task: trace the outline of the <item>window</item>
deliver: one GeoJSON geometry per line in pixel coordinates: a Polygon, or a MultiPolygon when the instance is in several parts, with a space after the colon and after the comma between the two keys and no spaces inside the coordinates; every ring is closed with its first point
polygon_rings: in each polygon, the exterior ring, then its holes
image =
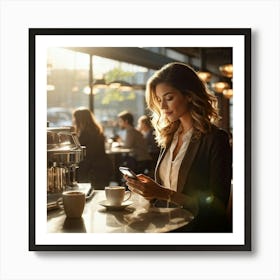
{"type": "MultiPolygon", "coordinates": [[[[146,81],[152,75],[153,71],[147,68],[127,63],[98,56],[92,56],[93,81],[97,81],[104,79],[106,86],[102,86],[93,83],[93,91],[94,113],[97,119],[103,126],[105,130],[105,134],[109,137],[113,136],[118,113],[124,110],[127,110],[133,113],[136,122],[137,118],[145,113],[146,107],[144,94],[146,81]],[[116,81],[120,82],[124,82],[132,87],[121,87],[121,84],[111,83],[116,81]]],[[[72,118],[71,114],[73,110],[81,106],[90,108],[90,100],[89,96],[90,92],[89,81],[90,55],[62,48],[48,48],[48,70],[47,74],[48,90],[47,94],[48,118],[50,126],[71,125],[72,118]]]]}

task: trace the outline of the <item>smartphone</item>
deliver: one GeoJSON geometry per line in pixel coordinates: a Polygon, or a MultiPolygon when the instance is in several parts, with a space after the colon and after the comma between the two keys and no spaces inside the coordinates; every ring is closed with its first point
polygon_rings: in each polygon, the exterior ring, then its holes
{"type": "Polygon", "coordinates": [[[125,175],[129,176],[129,177],[134,179],[137,180],[138,180],[137,176],[136,175],[132,170],[127,167],[119,167],[120,172],[121,172],[125,175]]]}

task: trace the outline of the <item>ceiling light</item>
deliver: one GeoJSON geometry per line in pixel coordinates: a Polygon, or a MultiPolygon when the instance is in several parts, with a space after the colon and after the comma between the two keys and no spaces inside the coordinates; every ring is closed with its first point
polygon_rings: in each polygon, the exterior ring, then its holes
{"type": "Polygon", "coordinates": [[[92,87],[96,89],[97,87],[98,89],[107,88],[108,86],[105,81],[104,79],[95,79],[93,82],[92,86],[94,86],[92,87]]]}
{"type": "Polygon", "coordinates": [[[233,89],[227,89],[223,90],[223,93],[224,97],[228,99],[232,98],[233,94],[233,89]]]}
{"type": "Polygon", "coordinates": [[[230,86],[229,85],[227,82],[215,82],[217,83],[213,83],[212,86],[213,90],[218,93],[224,93],[222,92],[226,89],[229,89],[230,86]]]}
{"type": "Polygon", "coordinates": [[[133,86],[127,82],[120,80],[116,80],[111,82],[110,81],[109,86],[110,88],[117,89],[123,91],[129,91],[133,89],[133,86]]]}
{"type": "Polygon", "coordinates": [[[198,71],[197,73],[199,77],[202,81],[206,82],[206,83],[210,81],[212,77],[211,73],[207,71],[198,71]]]}
{"type": "Polygon", "coordinates": [[[223,65],[219,67],[219,69],[222,75],[226,77],[231,78],[233,77],[233,65],[231,64],[225,64],[227,65],[223,65]]]}

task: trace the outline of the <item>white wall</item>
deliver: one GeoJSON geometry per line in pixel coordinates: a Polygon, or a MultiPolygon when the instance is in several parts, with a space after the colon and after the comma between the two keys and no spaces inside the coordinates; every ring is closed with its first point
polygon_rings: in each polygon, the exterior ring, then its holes
{"type": "Polygon", "coordinates": [[[0,240],[0,279],[164,279],[280,279],[279,262],[279,223],[279,95],[279,17],[280,5],[278,0],[208,1],[197,0],[191,1],[106,1],[24,1],[2,0],[0,20],[1,34],[1,98],[0,102],[1,134],[0,215],[0,227],[1,231],[0,240]],[[68,27],[73,28],[110,28],[144,27],[203,28],[252,28],[252,187],[252,230],[253,252],[247,252],[104,252],[28,252],[28,245],[28,31],[29,27],[48,28],[68,27]]]}

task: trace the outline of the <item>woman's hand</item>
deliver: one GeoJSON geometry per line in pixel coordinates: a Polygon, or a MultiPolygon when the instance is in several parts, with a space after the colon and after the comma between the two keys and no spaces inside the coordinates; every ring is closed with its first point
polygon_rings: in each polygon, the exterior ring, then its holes
{"type": "Polygon", "coordinates": [[[196,216],[198,212],[198,200],[194,197],[189,196],[182,193],[178,193],[171,190],[163,187],[157,183],[149,177],[142,174],[137,175],[138,180],[130,178],[126,175],[124,175],[125,180],[128,187],[131,191],[136,193],[144,197],[145,199],[150,200],[154,199],[170,201],[171,202],[181,206],[189,210],[196,216]]]}
{"type": "Polygon", "coordinates": [[[131,191],[136,193],[144,197],[145,199],[150,200],[155,199],[168,200],[170,190],[166,189],[162,187],[157,183],[149,177],[142,174],[138,174],[140,175],[137,175],[138,180],[132,179],[129,177],[125,175],[124,177],[126,181],[126,184],[131,191]]]}

